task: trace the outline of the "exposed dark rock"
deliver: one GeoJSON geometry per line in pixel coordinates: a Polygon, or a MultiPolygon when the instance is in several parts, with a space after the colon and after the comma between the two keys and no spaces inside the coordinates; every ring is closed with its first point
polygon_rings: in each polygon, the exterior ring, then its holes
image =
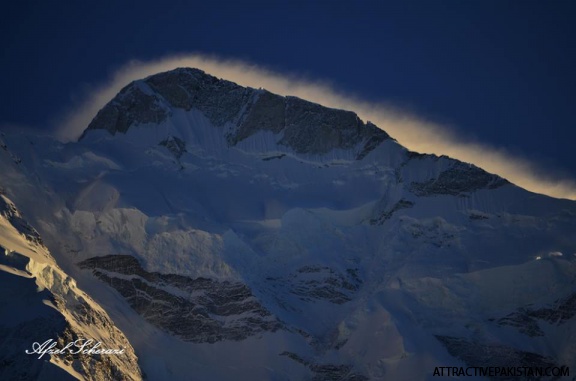
{"type": "Polygon", "coordinates": [[[310,266],[304,266],[288,277],[284,278],[271,278],[267,279],[274,282],[287,283],[290,285],[289,289],[292,294],[297,295],[302,301],[313,302],[318,300],[322,300],[337,304],[341,304],[350,301],[355,292],[361,287],[362,281],[359,277],[357,269],[347,269],[346,273],[342,274],[328,267],[310,266]]]}
{"type": "Polygon", "coordinates": [[[106,130],[113,135],[119,132],[124,133],[133,125],[149,123],[159,123],[164,120],[169,116],[169,112],[162,106],[160,97],[156,94],[150,95],[146,93],[134,82],[122,89],[116,97],[99,111],[80,138],[81,140],[85,135],[87,130],[102,129],[106,130]]]}
{"type": "Polygon", "coordinates": [[[275,159],[280,159],[286,156],[286,154],[279,154],[281,155],[277,155],[263,158],[262,160],[265,161],[269,161],[275,159]]]}
{"type": "Polygon", "coordinates": [[[311,381],[366,381],[370,379],[362,374],[354,373],[352,367],[348,365],[318,364],[315,364],[310,366],[310,368],[315,374],[311,381]]]}
{"type": "Polygon", "coordinates": [[[180,159],[181,156],[186,152],[187,152],[186,147],[186,145],[184,141],[176,137],[170,137],[160,142],[159,145],[162,146],[166,147],[173,155],[176,159],[180,159]]]}
{"type": "Polygon", "coordinates": [[[385,131],[380,129],[373,124],[367,121],[365,128],[371,130],[372,134],[371,135],[367,133],[368,137],[365,144],[363,148],[356,157],[356,160],[361,160],[369,153],[382,143],[384,141],[391,138],[385,131]]]}
{"type": "Polygon", "coordinates": [[[407,154],[408,158],[411,159],[422,159],[428,157],[432,157],[439,158],[439,157],[434,155],[428,154],[419,153],[414,151],[408,151],[407,154]]]}
{"type": "Polygon", "coordinates": [[[448,224],[443,219],[434,219],[430,221],[422,220],[407,219],[405,220],[401,220],[402,226],[402,230],[408,235],[417,240],[422,244],[426,245],[430,244],[437,248],[453,247],[459,245],[459,240],[458,235],[454,229],[455,227],[448,224]]]}
{"type": "Polygon", "coordinates": [[[286,126],[283,137],[279,143],[290,147],[299,153],[308,153],[319,154],[326,153],[335,148],[346,149],[352,148],[363,141],[373,139],[370,145],[376,147],[376,139],[382,141],[388,137],[386,133],[376,128],[372,125],[366,126],[354,112],[335,109],[331,109],[294,97],[286,97],[286,126]]]}
{"type": "Polygon", "coordinates": [[[485,220],[490,218],[487,215],[475,213],[470,213],[469,218],[471,220],[485,220]]]}
{"type": "Polygon", "coordinates": [[[568,297],[556,300],[551,307],[538,309],[528,312],[529,316],[546,321],[551,324],[561,325],[576,315],[576,291],[570,295],[568,297]]]}
{"type": "Polygon", "coordinates": [[[370,224],[375,225],[382,225],[386,220],[390,219],[395,212],[399,210],[404,209],[412,208],[414,205],[414,203],[408,200],[400,199],[391,209],[380,212],[378,216],[370,219],[370,224]]]}
{"type": "Polygon", "coordinates": [[[443,172],[437,177],[424,182],[413,182],[410,188],[411,192],[418,196],[450,195],[457,196],[465,196],[469,193],[481,189],[493,189],[508,184],[507,180],[503,179],[496,175],[491,174],[471,164],[454,161],[453,166],[443,172]]]}
{"type": "MultiPolygon", "coordinates": [[[[542,336],[544,335],[538,324],[537,320],[528,315],[526,311],[520,310],[522,311],[515,312],[497,320],[497,324],[503,326],[511,326],[517,328],[519,332],[531,337],[542,336]]],[[[493,321],[496,319],[491,319],[489,320],[493,321]]]]}
{"type": "MultiPolygon", "coordinates": [[[[116,364],[111,360],[110,355],[93,355],[80,353],[76,354],[66,353],[60,356],[62,361],[76,370],[81,370],[81,373],[86,375],[84,379],[92,381],[109,380],[128,381],[133,379],[125,374],[125,370],[116,364]]],[[[59,335],[57,341],[58,343],[57,348],[63,348],[69,343],[79,340],[88,340],[83,334],[80,335],[69,326],[59,335]]],[[[123,349],[121,348],[113,348],[116,349],[123,349]]]]}
{"type": "Polygon", "coordinates": [[[314,373],[312,381],[366,381],[370,379],[363,375],[354,372],[352,366],[340,364],[341,365],[333,364],[317,364],[309,360],[307,360],[295,353],[291,352],[282,352],[280,356],[286,356],[308,368],[314,373]]]}
{"type": "Polygon", "coordinates": [[[206,342],[211,343],[223,340],[241,340],[265,331],[275,331],[282,328],[282,324],[261,305],[246,285],[237,282],[217,281],[205,278],[190,278],[185,276],[145,271],[134,257],[123,255],[112,255],[103,257],[94,257],[79,263],[80,268],[92,269],[94,275],[114,288],[126,299],[133,309],[153,324],[185,340],[199,343],[206,342]]]}
{"type": "Polygon", "coordinates": [[[15,205],[10,202],[6,202],[4,198],[0,196],[0,209],[1,213],[10,223],[21,234],[29,241],[35,244],[41,246],[45,246],[39,234],[22,216],[18,210],[15,205]]]}
{"type": "Polygon", "coordinates": [[[576,315],[576,292],[565,298],[559,299],[554,302],[552,306],[536,309],[522,308],[515,312],[511,313],[504,317],[497,320],[497,324],[516,327],[520,332],[530,336],[544,336],[543,331],[539,328],[538,320],[544,321],[550,324],[561,325],[576,315]]]}
{"type": "Polygon", "coordinates": [[[257,99],[253,104],[248,103],[244,112],[243,116],[239,122],[238,128],[234,134],[228,137],[228,141],[232,146],[260,131],[269,131],[275,133],[279,133],[285,128],[286,116],[286,102],[285,98],[271,93],[262,89],[257,95],[257,99]]]}
{"type": "Polygon", "coordinates": [[[227,122],[234,122],[244,106],[256,90],[249,88],[245,88],[229,81],[219,79],[200,70],[189,68],[180,68],[174,70],[149,76],[145,81],[150,87],[164,98],[173,107],[188,110],[194,108],[200,111],[218,127],[222,126],[227,122]]]}

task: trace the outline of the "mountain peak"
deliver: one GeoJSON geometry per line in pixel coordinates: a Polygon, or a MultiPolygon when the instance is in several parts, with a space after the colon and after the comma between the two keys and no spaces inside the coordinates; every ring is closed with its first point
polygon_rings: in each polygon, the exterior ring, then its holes
{"type": "Polygon", "coordinates": [[[245,139],[261,131],[275,133],[277,143],[292,149],[295,153],[325,154],[335,149],[348,149],[360,145],[356,158],[361,159],[390,136],[371,123],[365,123],[353,112],[330,108],[291,96],[280,96],[261,89],[240,86],[232,82],[216,78],[198,69],[190,68],[180,68],[153,75],[141,80],[134,81],[122,89],[116,97],[100,110],[80,139],[84,138],[89,130],[103,129],[112,134],[124,133],[133,126],[149,124],[159,124],[170,118],[177,109],[188,111],[195,109],[205,115],[215,127],[222,128],[229,146],[233,146],[245,139]]]}

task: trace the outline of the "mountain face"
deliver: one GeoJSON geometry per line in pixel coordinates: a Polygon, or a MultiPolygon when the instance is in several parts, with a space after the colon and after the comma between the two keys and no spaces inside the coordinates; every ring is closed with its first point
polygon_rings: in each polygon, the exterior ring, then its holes
{"type": "MultiPolygon", "coordinates": [[[[83,379],[88,380],[138,380],[142,378],[135,353],[125,336],[114,325],[104,310],[76,286],[75,282],[58,267],[35,229],[28,224],[14,204],[4,196],[0,194],[0,248],[3,252],[0,256],[0,280],[2,287],[0,308],[1,362],[0,378],[4,380],[58,379],[63,380],[83,379]],[[58,356],[25,353],[34,351],[34,343],[57,342],[57,348],[64,348],[68,343],[77,342],[80,347],[87,337],[102,344],[102,349],[122,349],[123,355],[114,356],[68,353],[58,356]]],[[[79,352],[79,347],[72,347],[71,352],[79,352]]]]}
{"type": "Polygon", "coordinates": [[[288,148],[297,153],[325,154],[335,149],[361,148],[357,155],[357,159],[361,159],[381,142],[390,137],[371,123],[365,124],[352,112],[327,108],[295,97],[282,97],[263,90],[242,87],[230,82],[208,76],[200,70],[186,69],[178,69],[173,71],[159,74],[133,83],[126,87],[109,103],[100,111],[81,137],[85,137],[89,131],[101,129],[108,131],[113,135],[117,133],[126,133],[130,126],[149,123],[158,124],[166,121],[174,115],[174,110],[198,111],[204,115],[214,127],[226,127],[224,135],[228,144],[232,146],[258,133],[267,131],[281,136],[277,144],[288,148]]]}
{"type": "MultiPolygon", "coordinates": [[[[331,109],[293,97],[284,97],[212,77],[199,70],[182,68],[130,83],[98,113],[77,142],[65,144],[34,135],[3,135],[0,156],[1,185],[39,231],[59,267],[101,306],[113,321],[102,325],[123,332],[135,351],[143,374],[150,380],[218,379],[223,380],[431,380],[436,367],[496,366],[541,368],[566,366],[576,369],[576,203],[530,193],[477,167],[448,158],[410,152],[383,131],[348,111],[331,109]]],[[[14,315],[23,323],[34,313],[25,311],[14,315]]],[[[58,309],[63,315],[76,307],[62,303],[58,309]]],[[[31,291],[31,298],[44,298],[31,291]]]]}

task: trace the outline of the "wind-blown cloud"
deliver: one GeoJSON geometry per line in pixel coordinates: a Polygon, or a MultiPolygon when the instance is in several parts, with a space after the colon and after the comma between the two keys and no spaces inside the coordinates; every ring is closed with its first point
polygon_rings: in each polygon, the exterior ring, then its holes
{"type": "Polygon", "coordinates": [[[488,171],[499,175],[522,187],[531,191],[561,198],[576,199],[576,183],[571,180],[559,179],[544,175],[545,171],[527,160],[488,145],[464,141],[447,128],[386,105],[366,101],[341,93],[328,84],[299,78],[293,75],[279,74],[258,66],[237,60],[224,60],[203,55],[194,54],[190,55],[173,56],[149,62],[132,61],[117,70],[109,80],[90,94],[84,102],[66,115],[57,131],[57,137],[64,141],[76,140],[100,109],[130,82],[160,72],[171,70],[178,67],[195,67],[217,77],[229,80],[244,86],[263,88],[280,95],[293,95],[329,107],[355,111],[364,121],[369,120],[387,132],[408,149],[419,152],[450,156],[463,161],[472,163],[488,171]]]}

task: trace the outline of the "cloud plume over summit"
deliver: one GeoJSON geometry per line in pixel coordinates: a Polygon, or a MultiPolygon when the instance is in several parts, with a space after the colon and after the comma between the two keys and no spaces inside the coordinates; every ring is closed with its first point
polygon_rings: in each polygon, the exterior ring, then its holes
{"type": "Polygon", "coordinates": [[[556,176],[545,175],[548,171],[529,161],[500,149],[483,144],[463,140],[447,127],[422,119],[415,115],[384,104],[369,102],[340,92],[328,84],[274,72],[252,64],[236,60],[227,60],[196,54],[168,57],[150,62],[131,61],[116,71],[108,81],[90,93],[79,107],[75,107],[64,116],[56,131],[57,137],[65,142],[77,139],[100,109],[130,82],[150,75],[180,67],[195,67],[217,77],[232,81],[240,85],[266,89],[276,94],[296,96],[329,107],[355,111],[363,120],[372,122],[392,136],[401,144],[413,151],[445,155],[474,164],[488,171],[499,175],[522,187],[534,192],[561,198],[576,199],[576,184],[573,180],[561,179],[556,176]]]}

